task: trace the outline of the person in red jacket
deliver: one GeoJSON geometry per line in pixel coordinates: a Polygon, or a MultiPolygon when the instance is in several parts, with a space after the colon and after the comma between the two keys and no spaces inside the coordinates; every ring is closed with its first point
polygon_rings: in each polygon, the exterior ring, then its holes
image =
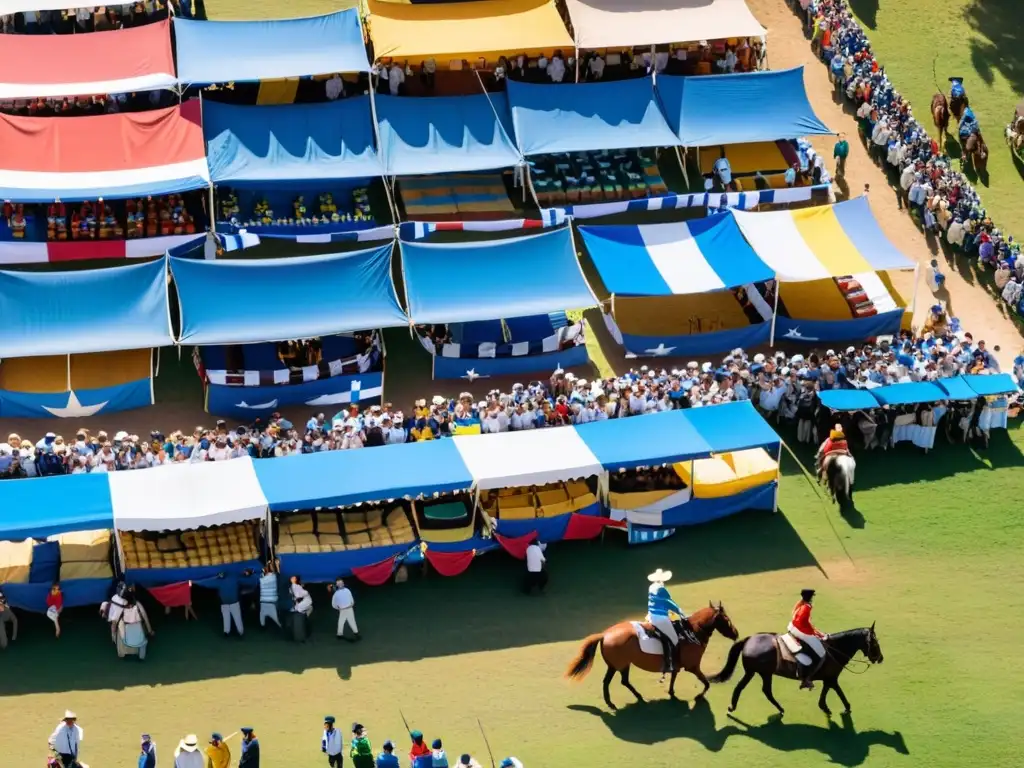
{"type": "Polygon", "coordinates": [[[61,632],[59,618],[64,606],[64,600],[59,583],[55,582],[52,586],[46,598],[46,604],[47,608],[46,615],[53,623],[55,627],[55,636],[59,639],[61,632]]]}
{"type": "Polygon", "coordinates": [[[422,732],[418,730],[414,730],[410,732],[411,746],[409,754],[410,764],[410,768],[424,768],[432,764],[432,753],[430,748],[425,742],[422,732]]]}
{"type": "Polygon", "coordinates": [[[801,681],[800,689],[813,689],[812,676],[825,656],[825,650],[822,641],[828,637],[816,629],[811,622],[812,601],[816,591],[812,589],[803,589],[801,593],[801,600],[794,606],[791,621],[788,626],[788,632],[803,644],[804,650],[795,657],[798,663],[798,671],[801,681]],[[800,657],[806,657],[806,663],[800,657]]]}
{"type": "Polygon", "coordinates": [[[830,431],[829,437],[823,442],[819,449],[817,456],[817,464],[819,481],[823,479],[825,470],[826,462],[829,455],[834,454],[850,455],[849,447],[844,433],[840,424],[836,424],[834,428],[830,431]]]}

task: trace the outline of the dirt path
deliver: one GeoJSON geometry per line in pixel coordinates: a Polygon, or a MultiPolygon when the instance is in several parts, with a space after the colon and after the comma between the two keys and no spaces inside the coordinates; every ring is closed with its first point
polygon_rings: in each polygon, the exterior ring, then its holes
{"type": "MultiPolygon", "coordinates": [[[[934,251],[906,212],[898,208],[895,191],[883,172],[869,157],[858,137],[856,119],[835,100],[825,66],[817,61],[803,32],[801,22],[784,0],[747,0],[748,6],[768,32],[768,63],[774,71],[805,65],[805,80],[811,103],[819,117],[833,130],[846,132],[850,147],[846,178],[850,196],[858,196],[869,183],[872,211],[885,232],[902,251],[921,265],[917,297],[916,323],[922,322],[933,296],[924,283],[925,268],[932,258],[938,258],[941,265],[946,263],[940,253],[934,251]]],[[[946,275],[947,302],[950,310],[973,335],[976,340],[984,339],[991,350],[998,344],[1000,364],[1007,370],[1024,342],[1017,327],[983,286],[971,281],[949,264],[942,268],[946,275]]],[[[894,274],[895,284],[909,302],[914,292],[912,274],[894,274]]],[[[812,141],[816,149],[830,158],[834,141],[826,136],[812,141]]]]}

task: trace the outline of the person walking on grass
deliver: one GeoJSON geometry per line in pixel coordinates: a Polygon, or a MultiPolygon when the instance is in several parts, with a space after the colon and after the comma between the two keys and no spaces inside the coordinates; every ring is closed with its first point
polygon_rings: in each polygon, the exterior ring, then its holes
{"type": "Polygon", "coordinates": [[[141,741],[140,754],[138,758],[138,768],[157,768],[157,762],[156,747],[149,734],[141,734],[141,741]]]}
{"type": "Polygon", "coordinates": [[[536,587],[539,592],[543,593],[548,581],[548,575],[546,569],[546,558],[544,554],[545,545],[540,543],[535,537],[526,550],[525,557],[527,570],[524,581],[523,590],[525,594],[530,595],[536,587]]]}
{"type": "Polygon", "coordinates": [[[352,740],[350,746],[350,754],[353,764],[353,768],[374,768],[374,760],[370,743],[364,727],[358,723],[353,723],[352,730],[352,740]]]}
{"type": "Polygon", "coordinates": [[[281,628],[277,609],[278,595],[278,577],[274,570],[273,562],[268,562],[259,581],[259,622],[261,627],[265,626],[268,619],[281,628]]]}
{"type": "Polygon", "coordinates": [[[336,633],[338,639],[348,639],[345,635],[345,626],[350,626],[353,634],[352,641],[360,641],[361,637],[356,622],[354,611],[354,598],[350,589],[346,587],[344,581],[340,578],[336,580],[334,592],[332,599],[332,607],[338,611],[338,620],[336,633]]]}
{"type": "Polygon", "coordinates": [[[833,155],[836,162],[836,179],[842,179],[845,177],[845,168],[847,159],[849,152],[849,145],[846,139],[845,133],[839,133],[838,140],[834,146],[833,155]]]}
{"type": "Polygon", "coordinates": [[[252,727],[242,727],[240,730],[242,734],[241,751],[238,768],[259,768],[260,762],[260,749],[258,740],[252,727]]]}
{"type": "Polygon", "coordinates": [[[328,764],[329,768],[340,768],[343,764],[343,742],[341,733],[335,726],[336,718],[329,715],[324,718],[324,725],[323,734],[321,740],[321,752],[327,756],[328,764]]]}
{"type": "Polygon", "coordinates": [[[49,738],[48,744],[53,751],[57,753],[63,768],[72,768],[77,762],[80,744],[84,739],[84,731],[77,723],[77,715],[70,710],[66,710],[63,718],[49,738]]]}
{"type": "Polygon", "coordinates": [[[214,731],[205,752],[207,763],[207,768],[230,768],[231,753],[229,748],[221,734],[214,731]]]}
{"type": "Polygon", "coordinates": [[[382,752],[378,755],[376,763],[376,768],[399,768],[400,764],[398,758],[394,753],[394,743],[390,740],[386,740],[382,745],[382,752]]]}
{"type": "Polygon", "coordinates": [[[198,737],[194,734],[187,734],[179,743],[174,752],[174,768],[205,768],[206,759],[204,754],[199,749],[198,737]]]}

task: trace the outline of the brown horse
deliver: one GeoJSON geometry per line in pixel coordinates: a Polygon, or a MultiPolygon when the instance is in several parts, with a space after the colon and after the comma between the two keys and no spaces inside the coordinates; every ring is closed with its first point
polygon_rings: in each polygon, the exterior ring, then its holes
{"type": "Polygon", "coordinates": [[[977,132],[971,134],[963,144],[963,152],[962,165],[969,160],[975,172],[980,175],[984,174],[987,170],[988,148],[981,133],[977,132]]]}
{"type": "Polygon", "coordinates": [[[938,92],[934,94],[931,103],[931,112],[935,126],[940,131],[940,140],[944,140],[948,133],[948,127],[950,119],[950,111],[947,99],[944,94],[938,92]]]}
{"type": "MultiPolygon", "coordinates": [[[[592,668],[599,646],[607,668],[603,683],[604,700],[610,709],[617,710],[610,697],[609,686],[616,672],[620,674],[622,683],[641,703],[644,699],[628,680],[631,665],[650,672],[660,673],[662,668],[662,653],[652,654],[643,652],[631,621],[625,621],[588,637],[566,672],[568,679],[582,680],[592,668]]],[[[705,687],[696,699],[702,699],[711,685],[700,669],[701,660],[715,630],[730,640],[738,639],[738,633],[720,602],[717,607],[709,602],[709,607],[700,609],[687,619],[688,626],[700,644],[687,643],[683,638],[676,646],[668,694],[675,699],[674,685],[679,671],[683,669],[697,677],[705,687]]],[[[645,629],[650,630],[650,624],[644,624],[645,629]]]]}
{"type": "MultiPolygon", "coordinates": [[[[735,711],[742,691],[756,674],[762,678],[762,690],[765,696],[777,709],[781,715],[785,711],[772,694],[772,675],[797,680],[797,662],[783,651],[783,644],[778,635],[763,633],[751,636],[735,643],[730,650],[725,667],[710,678],[713,683],[727,682],[731,677],[741,656],[745,674],[734,690],[728,712],[735,711]]],[[[822,690],[819,699],[819,708],[827,715],[832,715],[826,703],[827,692],[835,689],[848,714],[852,709],[838,682],[839,675],[858,652],[863,653],[871,664],[882,664],[883,657],[873,622],[871,627],[836,633],[828,636],[822,641],[826,656],[811,678],[822,681],[822,690]]]]}

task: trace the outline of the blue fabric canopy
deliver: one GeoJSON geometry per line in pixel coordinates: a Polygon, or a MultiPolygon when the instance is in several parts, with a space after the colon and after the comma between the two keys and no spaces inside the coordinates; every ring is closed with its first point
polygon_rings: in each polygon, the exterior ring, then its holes
{"type": "Polygon", "coordinates": [[[909,405],[935,402],[947,399],[948,395],[936,384],[929,382],[905,382],[871,389],[871,393],[882,405],[909,405]]]}
{"type": "Polygon", "coordinates": [[[0,271],[0,358],[74,354],[157,347],[174,344],[170,324],[166,285],[166,264],[164,258],[152,262],[109,268],[63,272],[24,272],[0,271]]]}
{"type": "Polygon", "coordinates": [[[762,261],[743,237],[732,216],[714,215],[705,218],[684,222],[638,225],[580,226],[579,231],[604,284],[609,293],[622,296],[662,296],[710,292],[774,278],[775,271],[762,261]]]}
{"type": "Polygon", "coordinates": [[[786,70],[686,77],[658,75],[657,93],[672,130],[683,146],[705,146],[772,141],[833,133],[816,115],[808,99],[804,84],[802,67],[786,70]]]}
{"type": "Polygon", "coordinates": [[[837,390],[826,390],[818,393],[819,398],[823,405],[835,411],[851,411],[873,409],[879,407],[879,401],[872,395],[870,390],[841,389],[837,390]]]}
{"type": "Polygon", "coordinates": [[[376,96],[375,101],[383,161],[387,174],[392,176],[489,170],[511,167],[521,160],[512,140],[513,134],[506,93],[494,93],[462,96],[417,98],[376,96]]]}
{"type": "Polygon", "coordinates": [[[449,323],[522,317],[593,306],[596,302],[578,264],[569,228],[565,227],[534,235],[487,242],[439,243],[401,242],[404,279],[410,317],[416,323],[449,323]],[[511,274],[532,275],[537,279],[510,281],[504,277],[511,274]]]}
{"type": "Polygon", "coordinates": [[[978,395],[965,380],[963,376],[958,376],[939,379],[935,383],[948,395],[949,399],[958,400],[972,400],[977,399],[978,395]]]}
{"type": "Polygon", "coordinates": [[[352,252],[305,257],[250,260],[198,260],[172,257],[171,266],[179,298],[181,317],[180,341],[195,344],[240,344],[320,336],[361,330],[403,326],[409,323],[397,300],[391,278],[390,261],[393,243],[378,248],[352,252]],[[277,301],[264,301],[277,296],[277,301]]]}
{"type": "Polygon", "coordinates": [[[474,482],[452,440],[437,440],[432,442],[389,445],[371,450],[335,451],[294,456],[272,461],[259,461],[254,464],[257,478],[273,512],[346,505],[425,494],[442,493],[469,488],[474,482]]]}
{"type": "Polygon", "coordinates": [[[646,78],[571,84],[533,84],[510,80],[508,84],[508,96],[516,138],[521,153],[527,156],[551,153],[673,146],[678,142],[658,106],[651,80],[646,78]]]}
{"type": "Polygon", "coordinates": [[[262,106],[239,106],[206,101],[203,108],[203,128],[213,182],[229,182],[235,186],[250,186],[261,183],[375,177],[383,173],[374,145],[370,101],[367,95],[332,102],[262,106]]]}
{"type": "Polygon", "coordinates": [[[44,538],[56,534],[87,530],[111,530],[114,525],[112,504],[107,473],[64,475],[0,482],[0,540],[22,540],[28,538],[44,538]]]}
{"type": "Polygon", "coordinates": [[[1017,392],[1018,388],[1012,376],[1006,373],[999,374],[966,374],[961,377],[977,395],[986,396],[992,396],[1017,392]]]}
{"type": "Polygon", "coordinates": [[[707,407],[687,409],[685,412],[689,421],[715,454],[760,447],[774,453],[778,448],[781,441],[779,437],[749,401],[738,401],[707,407]]]}
{"type": "Polygon", "coordinates": [[[576,430],[591,451],[608,471],[655,465],[708,457],[713,453],[711,447],[687,417],[689,410],[676,410],[635,418],[613,419],[577,426],[576,430]]]}
{"type": "Polygon", "coordinates": [[[343,72],[369,72],[358,9],[353,8],[322,16],[298,19],[255,21],[200,21],[174,17],[173,22],[178,75],[180,83],[200,85],[234,81],[252,81],[343,72]]]}

